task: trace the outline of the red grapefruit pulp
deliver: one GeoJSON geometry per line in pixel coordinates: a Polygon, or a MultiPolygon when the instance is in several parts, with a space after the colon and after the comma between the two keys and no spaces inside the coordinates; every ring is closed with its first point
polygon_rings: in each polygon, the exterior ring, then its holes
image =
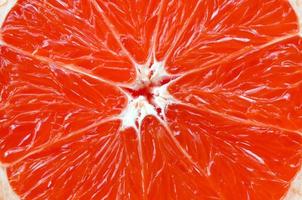
{"type": "Polygon", "coordinates": [[[171,0],[126,0],[19,0],[5,2],[0,8],[0,28],[0,194],[5,199],[24,199],[28,200],[49,199],[164,199],[271,200],[299,198],[296,187],[301,168],[302,148],[302,44],[297,7],[284,0],[195,0],[191,1],[171,0]]]}

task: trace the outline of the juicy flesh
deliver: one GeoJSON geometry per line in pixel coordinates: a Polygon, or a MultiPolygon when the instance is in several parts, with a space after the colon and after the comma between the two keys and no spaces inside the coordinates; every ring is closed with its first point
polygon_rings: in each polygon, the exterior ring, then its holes
{"type": "Polygon", "coordinates": [[[1,179],[6,179],[4,188],[22,199],[204,199],[244,200],[281,199],[287,195],[291,182],[301,167],[302,151],[302,99],[302,41],[299,35],[298,21],[294,11],[287,1],[279,0],[267,1],[259,0],[233,1],[225,0],[161,1],[153,0],[149,1],[91,0],[72,1],[68,0],[19,0],[1,25],[0,68],[0,169],[1,179]]]}

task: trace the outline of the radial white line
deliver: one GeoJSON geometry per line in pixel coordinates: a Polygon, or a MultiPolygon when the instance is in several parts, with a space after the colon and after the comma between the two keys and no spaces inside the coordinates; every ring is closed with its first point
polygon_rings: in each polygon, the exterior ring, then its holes
{"type": "Polygon", "coordinates": [[[218,65],[223,64],[230,60],[234,58],[238,58],[242,56],[246,53],[248,52],[250,53],[257,50],[258,51],[264,48],[275,44],[294,37],[298,35],[298,33],[292,33],[281,37],[275,38],[272,40],[266,43],[259,46],[250,47],[242,49],[233,53],[232,53],[224,58],[217,62],[215,61],[216,62],[207,63],[199,67],[182,73],[176,74],[174,75],[177,77],[174,81],[174,82],[186,76],[193,74],[193,73],[201,71],[218,65]]]}
{"type": "Polygon", "coordinates": [[[248,125],[256,126],[266,128],[271,128],[284,132],[290,132],[295,133],[299,135],[302,135],[302,132],[301,132],[297,130],[293,130],[284,128],[274,125],[262,123],[258,121],[249,120],[243,119],[224,113],[218,112],[202,106],[196,106],[189,103],[185,103],[183,102],[178,104],[198,110],[202,110],[223,118],[229,120],[236,122],[237,122],[248,125]]]}
{"type": "MultiPolygon", "coordinates": [[[[100,77],[93,74],[87,70],[81,67],[71,64],[67,64],[59,62],[54,61],[46,57],[40,56],[30,52],[25,51],[17,47],[10,44],[4,42],[1,37],[1,28],[0,31],[0,44],[1,46],[5,46],[10,48],[18,53],[22,54],[29,57],[33,58],[45,63],[52,63],[64,69],[75,72],[75,73],[84,75],[93,79],[97,80],[115,87],[116,88],[125,95],[125,91],[120,88],[122,87],[128,87],[131,85],[129,84],[125,84],[113,82],[109,80],[100,77]]],[[[0,0],[0,28],[6,16],[13,7],[16,4],[17,0],[0,0]]]]}
{"type": "Polygon", "coordinates": [[[8,167],[20,162],[25,159],[35,154],[40,152],[49,147],[55,144],[63,141],[80,134],[84,132],[106,123],[116,120],[118,120],[120,119],[116,117],[118,116],[112,116],[107,118],[101,119],[95,119],[97,120],[93,123],[85,127],[78,130],[74,131],[70,133],[66,136],[61,138],[56,141],[53,141],[53,143],[49,143],[45,145],[43,145],[36,147],[36,150],[34,150],[22,157],[12,163],[7,163],[9,164],[4,163],[3,165],[4,167],[8,167]]]}
{"type": "Polygon", "coordinates": [[[177,43],[183,34],[184,32],[187,28],[193,18],[195,14],[198,11],[200,4],[204,1],[200,0],[199,0],[196,5],[194,9],[189,17],[189,18],[184,25],[180,30],[176,36],[176,37],[173,41],[166,53],[163,60],[165,64],[166,59],[167,60],[174,49],[177,43]]]}
{"type": "Polygon", "coordinates": [[[139,160],[141,167],[141,175],[142,180],[141,184],[143,195],[143,200],[145,200],[147,198],[146,193],[147,195],[146,186],[146,174],[144,164],[145,163],[143,153],[142,141],[141,134],[140,135],[141,131],[139,128],[138,132],[136,129],[137,133],[138,143],[138,150],[139,160]]]}
{"type": "Polygon", "coordinates": [[[6,168],[0,165],[0,199],[3,200],[18,200],[20,199],[16,193],[15,193],[10,185],[7,175],[6,168]]]}
{"type": "Polygon", "coordinates": [[[63,69],[73,72],[76,74],[80,74],[93,79],[107,84],[113,86],[113,87],[118,89],[119,91],[125,95],[126,95],[125,91],[122,89],[120,88],[123,87],[129,87],[130,85],[131,84],[126,84],[118,83],[108,80],[102,78],[89,72],[89,70],[87,70],[79,66],[77,66],[73,64],[67,64],[60,62],[54,61],[46,57],[35,55],[31,53],[18,48],[18,47],[8,44],[2,41],[2,46],[5,46],[21,54],[40,61],[41,62],[48,64],[55,64],[55,67],[62,70],[63,69]]]}
{"type": "Polygon", "coordinates": [[[188,151],[186,151],[175,137],[173,134],[173,132],[169,126],[168,123],[157,117],[156,117],[159,121],[164,127],[168,133],[168,134],[178,149],[183,155],[187,160],[194,168],[199,175],[204,177],[207,178],[207,182],[208,182],[212,189],[216,189],[216,194],[221,198],[219,199],[224,200],[224,198],[221,193],[220,189],[217,189],[214,184],[211,180],[206,174],[206,172],[200,167],[199,163],[192,158],[189,154],[188,151]]]}
{"type": "Polygon", "coordinates": [[[147,65],[150,61],[151,63],[152,56],[154,61],[156,60],[156,44],[158,37],[159,32],[159,28],[160,24],[161,24],[164,6],[166,0],[161,0],[160,5],[158,16],[157,22],[156,23],[154,32],[150,42],[151,42],[150,48],[151,47],[147,60],[147,65]]]}
{"type": "Polygon", "coordinates": [[[116,41],[132,63],[133,65],[137,64],[136,60],[134,58],[131,54],[125,47],[120,40],[119,35],[117,31],[113,25],[105,14],[103,10],[100,6],[96,1],[97,0],[91,0],[91,1],[94,6],[98,11],[102,17],[106,25],[109,29],[116,41]]]}

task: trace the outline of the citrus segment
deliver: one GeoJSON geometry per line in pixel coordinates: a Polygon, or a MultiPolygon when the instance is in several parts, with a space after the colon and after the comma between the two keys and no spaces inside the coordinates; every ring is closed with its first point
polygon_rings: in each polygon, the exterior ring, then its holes
{"type": "MultiPolygon", "coordinates": [[[[289,34],[297,34],[298,30],[297,18],[293,9],[287,1],[279,0],[268,1],[256,0],[247,0],[232,1],[226,0],[212,1],[200,1],[200,4],[191,2],[192,9],[181,12],[177,9],[173,10],[166,9],[159,35],[161,36],[162,40],[158,41],[158,52],[163,52],[158,54],[158,59],[166,58],[167,62],[167,70],[172,73],[180,73],[200,67],[209,65],[210,63],[217,62],[234,53],[240,50],[247,50],[251,48],[268,42],[276,38],[286,36],[289,34]],[[177,34],[183,31],[180,38],[177,34]],[[170,25],[168,29],[164,27],[170,25]]],[[[171,3],[171,9],[180,4],[177,3],[171,3]]],[[[179,6],[183,8],[186,6],[179,6]]]]}
{"type": "Polygon", "coordinates": [[[2,38],[5,42],[18,47],[33,54],[46,57],[55,61],[59,61],[64,63],[77,65],[89,70],[89,72],[110,80],[121,82],[129,82],[134,78],[135,72],[130,61],[120,47],[106,25],[100,14],[94,7],[90,1],[82,1],[77,3],[72,1],[47,1],[41,0],[33,2],[26,0],[21,0],[11,11],[1,29],[2,34],[2,38]]]}
{"type": "Polygon", "coordinates": [[[161,5],[162,7],[162,17],[159,22],[159,26],[157,36],[155,39],[155,43],[156,55],[157,60],[165,60],[167,54],[170,54],[176,44],[182,35],[184,31],[189,29],[188,25],[192,19],[197,16],[201,7],[202,2],[199,0],[194,0],[187,4],[185,1],[175,1],[177,0],[169,1],[163,0],[161,5]]]}
{"type": "Polygon", "coordinates": [[[170,92],[177,98],[184,102],[192,104],[196,106],[206,107],[217,112],[228,114],[232,117],[250,121],[254,121],[265,124],[291,130],[296,131],[301,133],[302,129],[301,109],[302,101],[300,95],[302,91],[302,58],[301,54],[302,46],[301,38],[294,37],[263,48],[248,52],[243,56],[234,59],[226,63],[207,68],[184,76],[170,87],[170,92]]]}
{"type": "Polygon", "coordinates": [[[1,145],[1,151],[0,160],[2,163],[11,162],[23,156],[27,153],[37,148],[67,136],[72,133],[77,133],[79,130],[84,129],[104,119],[119,114],[125,105],[126,100],[122,93],[113,87],[96,80],[60,68],[54,64],[50,63],[43,63],[39,61],[17,53],[5,47],[0,47],[1,56],[0,61],[1,65],[0,74],[1,79],[0,96],[1,101],[0,106],[0,115],[1,123],[0,127],[1,145]]]}
{"type": "Polygon", "coordinates": [[[219,196],[215,190],[215,188],[212,188],[208,181],[208,179],[190,160],[183,152],[171,137],[166,128],[154,117],[146,117],[142,124],[141,135],[142,151],[143,155],[142,164],[144,171],[145,188],[147,195],[147,199],[190,199],[219,199],[219,196]]]}
{"type": "Polygon", "coordinates": [[[154,32],[156,28],[156,23],[158,20],[159,10],[160,4],[160,0],[145,1],[143,0],[135,1],[127,0],[129,1],[116,0],[112,1],[105,0],[103,1],[94,1],[99,5],[100,9],[104,16],[106,16],[110,22],[110,24],[114,29],[118,35],[118,39],[125,47],[130,53],[138,63],[142,63],[146,62],[148,57],[151,45],[152,39],[154,36],[154,32]]]}
{"type": "MultiPolygon", "coordinates": [[[[141,182],[139,172],[135,170],[137,153],[133,145],[138,146],[128,138],[125,142],[122,134],[118,134],[119,122],[111,121],[88,131],[84,134],[68,140],[62,141],[36,154],[31,156],[20,162],[8,168],[8,175],[11,181],[12,186],[22,199],[45,199],[49,198],[54,199],[91,199],[101,199],[105,197],[109,199],[117,199],[133,197],[139,194],[139,190],[131,191],[128,187],[135,188],[136,184],[141,182]]],[[[132,135],[128,132],[127,137],[132,135]]]]}
{"type": "Polygon", "coordinates": [[[215,114],[186,106],[180,105],[174,105],[169,107],[167,115],[171,129],[175,133],[175,137],[180,144],[207,175],[214,184],[215,190],[220,192],[225,199],[280,199],[289,187],[288,183],[300,168],[301,162],[301,155],[302,137],[293,132],[284,131],[268,127],[256,126],[252,124],[243,124],[215,114]]]}

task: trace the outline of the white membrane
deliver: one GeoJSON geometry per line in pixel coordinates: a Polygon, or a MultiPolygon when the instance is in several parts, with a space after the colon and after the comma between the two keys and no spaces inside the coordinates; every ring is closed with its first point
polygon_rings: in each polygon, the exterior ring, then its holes
{"type": "Polygon", "coordinates": [[[139,96],[139,97],[128,100],[128,104],[126,108],[122,114],[120,115],[120,119],[122,122],[122,129],[130,128],[131,127],[138,131],[141,125],[143,120],[146,116],[151,115],[156,116],[157,114],[156,110],[153,105],[151,105],[145,97],[141,96],[139,96]]]}
{"type": "MultiPolygon", "coordinates": [[[[153,97],[150,104],[145,97],[141,96],[134,98],[128,95],[128,104],[124,111],[119,117],[122,122],[122,130],[130,127],[134,128],[138,133],[142,122],[146,116],[153,116],[159,119],[164,119],[165,124],[165,111],[168,105],[176,102],[176,100],[169,94],[168,89],[168,84],[159,86],[155,86],[151,88],[151,92],[153,97]],[[161,113],[157,113],[157,108],[160,108],[161,113]]],[[[164,63],[154,60],[154,62],[150,68],[148,64],[144,65],[136,65],[137,76],[136,81],[131,87],[131,89],[138,89],[144,86],[144,84],[154,83],[158,83],[165,78],[171,76],[166,71],[164,67],[164,63]]]]}
{"type": "Polygon", "coordinates": [[[156,87],[153,89],[154,103],[159,109],[160,107],[161,112],[160,114],[166,122],[165,110],[166,111],[168,105],[175,104],[181,104],[181,102],[180,102],[176,99],[168,92],[168,88],[169,84],[166,84],[159,87],[156,87]]]}

